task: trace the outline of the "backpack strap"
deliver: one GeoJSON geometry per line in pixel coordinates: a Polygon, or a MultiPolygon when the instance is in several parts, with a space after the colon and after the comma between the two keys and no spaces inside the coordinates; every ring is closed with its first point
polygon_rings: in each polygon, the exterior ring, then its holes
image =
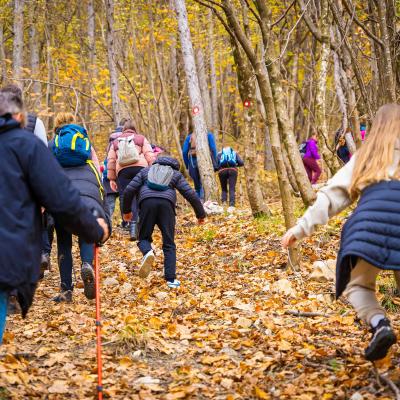
{"type": "Polygon", "coordinates": [[[104,200],[104,190],[103,186],[101,182],[100,176],[92,160],[87,160],[87,164],[89,165],[93,172],[96,177],[97,181],[99,185],[99,190],[102,201],[104,200]]]}
{"type": "Polygon", "coordinates": [[[28,112],[27,119],[27,124],[25,128],[27,130],[33,133],[34,133],[36,125],[37,117],[35,114],[29,113],[28,112]]]}

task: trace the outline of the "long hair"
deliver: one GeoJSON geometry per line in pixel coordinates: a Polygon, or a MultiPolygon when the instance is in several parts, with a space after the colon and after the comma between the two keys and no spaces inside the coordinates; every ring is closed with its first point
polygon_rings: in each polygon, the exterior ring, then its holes
{"type": "Polygon", "coordinates": [[[75,122],[75,117],[72,113],[68,112],[60,112],[56,115],[54,124],[55,126],[55,130],[56,130],[64,125],[71,124],[75,122]]]}
{"type": "Polygon", "coordinates": [[[364,188],[380,181],[389,179],[389,168],[393,163],[396,143],[400,138],[400,105],[394,104],[387,104],[379,108],[374,119],[366,140],[362,147],[356,152],[356,160],[350,188],[350,196],[354,201],[364,188]]]}

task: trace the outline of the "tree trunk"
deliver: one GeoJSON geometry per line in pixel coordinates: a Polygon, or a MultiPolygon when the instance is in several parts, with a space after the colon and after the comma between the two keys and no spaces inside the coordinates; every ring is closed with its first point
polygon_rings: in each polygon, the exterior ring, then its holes
{"type": "Polygon", "coordinates": [[[196,137],[196,147],[197,159],[201,178],[205,193],[205,199],[217,201],[218,197],[218,193],[209,147],[207,133],[207,127],[204,113],[204,109],[199,84],[190,32],[188,24],[188,20],[185,1],[183,0],[175,0],[175,5],[178,21],[178,26],[185,69],[190,103],[193,113],[194,134],[196,137]]]}
{"type": "MultiPolygon", "coordinates": [[[[14,33],[13,48],[13,78],[17,80],[22,78],[23,58],[24,34],[24,0],[14,0],[14,24],[13,29],[14,33]]],[[[20,81],[16,81],[19,85],[23,86],[20,81]]]]}
{"type": "Polygon", "coordinates": [[[199,83],[200,89],[203,102],[205,118],[208,130],[211,130],[212,122],[212,118],[211,101],[206,70],[206,66],[205,64],[203,51],[200,46],[195,50],[196,56],[196,61],[199,83]]]}
{"type": "Polygon", "coordinates": [[[107,47],[108,65],[110,77],[110,84],[113,113],[114,122],[117,123],[121,120],[121,107],[119,95],[119,84],[117,67],[116,65],[117,61],[117,57],[116,40],[114,26],[114,0],[104,0],[105,9],[106,13],[107,25],[107,34],[106,32],[107,47]]]}
{"type": "Polygon", "coordinates": [[[217,131],[219,127],[218,99],[217,88],[217,79],[215,62],[214,53],[214,23],[213,16],[211,10],[209,10],[208,18],[209,28],[208,46],[209,56],[210,71],[211,95],[211,115],[212,123],[210,129],[217,135],[217,131]]]}
{"type": "MultiPolygon", "coordinates": [[[[94,0],[88,0],[87,9],[87,20],[88,48],[88,88],[87,93],[92,94],[92,88],[94,84],[95,70],[96,53],[95,36],[95,17],[94,0]]],[[[85,104],[85,117],[90,120],[93,106],[93,102],[91,98],[87,98],[85,104]]]]}
{"type": "MultiPolygon", "coordinates": [[[[37,10],[37,6],[31,5],[29,8],[29,18],[32,22],[29,29],[29,39],[30,57],[30,61],[31,77],[34,79],[39,79],[40,64],[39,51],[39,41],[37,35],[37,24],[33,22],[37,20],[38,15],[37,10]]],[[[34,103],[33,107],[34,109],[40,104],[41,88],[41,82],[34,82],[32,86],[32,94],[34,99],[34,103]]]]}
{"type": "Polygon", "coordinates": [[[7,71],[6,58],[4,44],[4,21],[1,17],[0,22],[0,83],[3,84],[6,82],[7,78],[7,71]]]}

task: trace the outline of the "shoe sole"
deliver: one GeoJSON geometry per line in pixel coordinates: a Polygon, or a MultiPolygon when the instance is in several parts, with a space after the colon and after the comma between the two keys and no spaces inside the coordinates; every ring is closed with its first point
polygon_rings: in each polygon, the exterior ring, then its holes
{"type": "Polygon", "coordinates": [[[391,334],[384,336],[377,341],[372,349],[367,349],[369,350],[365,352],[365,358],[370,361],[374,361],[379,360],[385,358],[391,346],[395,344],[396,342],[396,337],[395,335],[392,331],[391,334]]]}
{"type": "Polygon", "coordinates": [[[82,267],[81,272],[81,276],[84,286],[84,294],[86,298],[91,300],[95,298],[95,280],[94,271],[90,268],[86,267],[82,267]]]}
{"type": "Polygon", "coordinates": [[[138,273],[140,278],[147,278],[150,273],[152,267],[155,259],[155,256],[153,255],[148,255],[150,256],[146,257],[141,266],[138,273]]]}

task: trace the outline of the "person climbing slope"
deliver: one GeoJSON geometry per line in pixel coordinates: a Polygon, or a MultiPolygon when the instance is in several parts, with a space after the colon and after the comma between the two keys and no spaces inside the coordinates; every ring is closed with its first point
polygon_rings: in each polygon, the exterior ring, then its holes
{"type": "Polygon", "coordinates": [[[164,259],[164,276],[169,288],[176,288],[180,286],[180,282],[176,278],[176,246],[174,241],[175,231],[175,210],[177,198],[176,189],[191,204],[200,223],[202,223],[206,215],[202,204],[199,198],[180,172],[180,164],[175,158],[163,156],[158,158],[150,168],[146,168],[139,172],[136,176],[128,185],[124,193],[123,205],[124,219],[129,220],[131,213],[130,204],[135,195],[138,195],[139,207],[139,238],[138,247],[144,256],[139,271],[139,276],[143,278],[148,277],[155,258],[151,245],[154,226],[158,226],[162,235],[164,259]]]}
{"type": "Polygon", "coordinates": [[[0,201],[0,343],[4,332],[9,291],[16,290],[23,317],[25,317],[32,303],[40,272],[41,240],[41,207],[45,207],[54,217],[57,223],[69,231],[80,235],[89,243],[104,241],[108,238],[108,227],[105,221],[101,219],[96,220],[91,211],[81,200],[78,192],[70,182],[53,156],[35,135],[28,135],[24,129],[25,115],[21,98],[10,93],[0,93],[0,157],[7,167],[3,169],[0,179],[1,194],[0,201]],[[49,180],[49,170],[52,174],[49,180]]]}
{"type": "Polygon", "coordinates": [[[229,186],[229,202],[230,208],[235,207],[235,203],[236,185],[238,174],[238,167],[244,166],[244,163],[240,156],[230,147],[224,147],[221,152],[219,152],[217,156],[218,172],[221,188],[221,199],[222,203],[226,203],[228,198],[228,184],[229,186]]]}
{"type": "MultiPolygon", "coordinates": [[[[152,147],[146,138],[137,132],[133,120],[127,120],[124,125],[122,134],[114,141],[108,153],[107,160],[108,177],[111,187],[115,191],[119,190],[120,198],[120,205],[126,187],[133,178],[144,168],[149,166],[154,162],[155,158],[152,147]]],[[[131,240],[136,240],[137,206],[137,202],[136,198],[131,198],[132,202],[131,206],[133,215],[130,227],[130,236],[131,240]]]]}
{"type": "Polygon", "coordinates": [[[389,349],[396,341],[396,336],[384,310],[377,300],[375,292],[376,278],[382,270],[400,271],[400,183],[399,179],[400,163],[400,106],[396,104],[386,104],[379,109],[373,121],[369,135],[364,144],[344,167],[319,191],[316,202],[306,212],[296,225],[285,234],[282,240],[283,247],[292,246],[296,241],[312,234],[317,226],[326,224],[331,217],[338,214],[359,198],[358,205],[343,227],[337,262],[336,296],[338,297],[344,293],[355,309],[359,317],[371,327],[372,337],[365,351],[366,360],[374,361],[385,357],[389,349]]]}
{"type": "MultiPolygon", "coordinates": [[[[51,150],[75,188],[79,190],[82,201],[91,209],[96,211],[99,216],[107,221],[110,226],[109,216],[105,209],[104,189],[101,184],[101,176],[92,159],[93,151],[86,129],[74,123],[75,119],[71,113],[58,113],[55,119],[56,134],[50,145],[51,150]]],[[[71,302],[73,289],[72,276],[73,267],[72,250],[72,235],[60,224],[56,222],[55,227],[57,238],[59,268],[61,281],[60,288],[60,294],[53,299],[57,302],[71,302]]],[[[81,275],[84,286],[84,294],[89,299],[94,299],[95,295],[93,262],[94,256],[94,246],[82,237],[78,236],[81,260],[81,275]]]]}
{"type": "Polygon", "coordinates": [[[320,167],[318,164],[318,160],[320,160],[320,156],[318,150],[317,137],[315,133],[306,141],[305,152],[303,158],[303,163],[307,173],[309,179],[312,184],[316,184],[322,172],[320,167]]]}

